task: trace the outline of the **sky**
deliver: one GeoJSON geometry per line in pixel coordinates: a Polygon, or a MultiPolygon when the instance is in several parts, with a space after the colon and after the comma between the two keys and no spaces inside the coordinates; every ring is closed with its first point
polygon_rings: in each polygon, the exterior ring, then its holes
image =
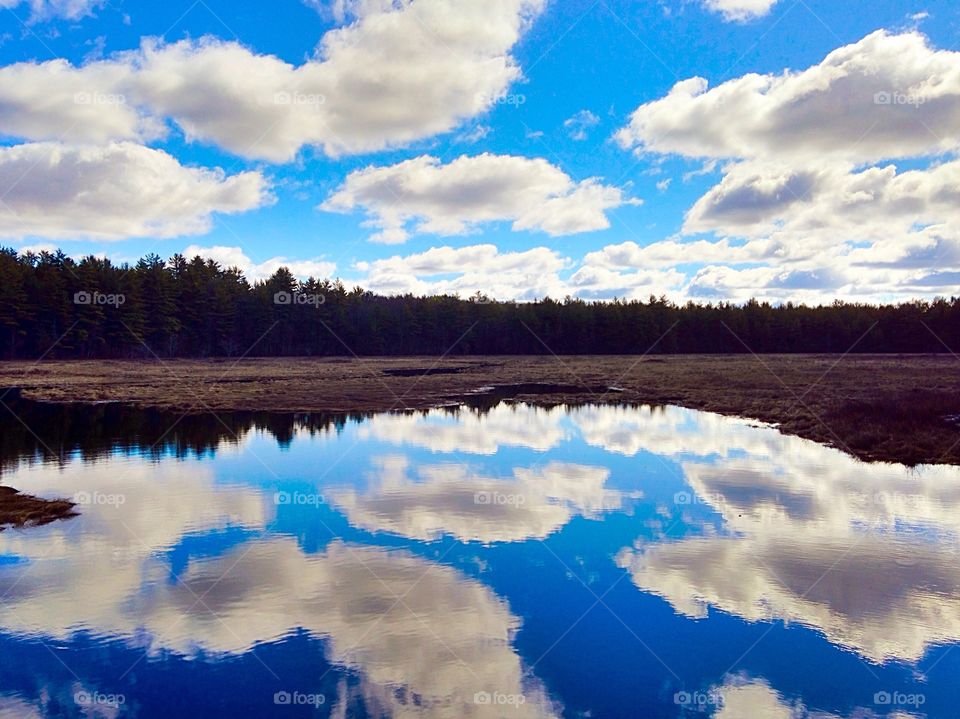
{"type": "Polygon", "coordinates": [[[953,0],[203,0],[0,0],[0,244],[22,251],[61,248],[74,258],[92,254],[130,263],[149,253],[207,256],[261,281],[285,264],[299,277],[335,278],[384,294],[482,293],[503,300],[576,297],[592,300],[665,296],[675,301],[884,302],[960,294],[960,7],[953,0]]]}

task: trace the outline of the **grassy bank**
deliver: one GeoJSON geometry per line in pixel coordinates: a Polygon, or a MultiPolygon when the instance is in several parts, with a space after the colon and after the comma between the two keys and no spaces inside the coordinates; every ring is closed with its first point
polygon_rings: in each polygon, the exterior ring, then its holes
{"type": "Polygon", "coordinates": [[[22,494],[13,488],[0,486],[0,532],[9,527],[39,526],[56,520],[76,516],[74,503],[66,500],[49,500],[22,494]]]}
{"type": "Polygon", "coordinates": [[[960,360],[950,356],[832,355],[694,356],[635,357],[521,357],[365,359],[136,362],[121,361],[17,363],[0,363],[0,387],[18,387],[25,398],[57,402],[119,401],[182,412],[243,410],[290,411],[362,411],[424,408],[462,399],[483,387],[496,387],[495,395],[552,404],[562,402],[616,402],[673,404],[776,423],[783,431],[834,446],[862,459],[919,463],[960,463],[960,424],[952,418],[960,415],[960,360]]]}

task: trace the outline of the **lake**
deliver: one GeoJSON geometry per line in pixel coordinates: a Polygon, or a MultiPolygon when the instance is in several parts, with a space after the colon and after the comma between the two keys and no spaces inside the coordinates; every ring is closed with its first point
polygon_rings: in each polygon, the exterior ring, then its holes
{"type": "Polygon", "coordinates": [[[960,716],[960,522],[960,467],[863,464],[840,452],[745,420],[671,407],[562,406],[546,409],[513,402],[416,413],[342,417],[247,414],[179,417],[109,405],[81,408],[21,405],[23,421],[2,420],[2,482],[34,495],[75,498],[82,515],[41,527],[0,532],[0,717],[299,717],[701,717],[763,719],[960,716]]]}

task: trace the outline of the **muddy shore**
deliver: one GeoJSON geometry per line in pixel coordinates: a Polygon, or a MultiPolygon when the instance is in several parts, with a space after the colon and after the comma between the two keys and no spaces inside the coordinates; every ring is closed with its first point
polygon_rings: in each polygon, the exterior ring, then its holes
{"type": "Polygon", "coordinates": [[[0,402],[4,395],[49,402],[120,402],[183,413],[225,412],[233,410],[284,412],[351,412],[420,409],[462,401],[466,397],[510,398],[545,404],[597,402],[671,404],[776,423],[782,431],[833,446],[864,460],[901,462],[907,464],[960,463],[960,360],[950,355],[846,355],[686,356],[630,357],[514,357],[347,359],[300,359],[180,361],[85,361],[0,364],[0,402]]]}

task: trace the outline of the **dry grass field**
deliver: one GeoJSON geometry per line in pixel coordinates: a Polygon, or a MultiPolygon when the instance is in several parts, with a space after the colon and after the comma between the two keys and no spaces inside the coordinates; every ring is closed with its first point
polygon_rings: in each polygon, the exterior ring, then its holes
{"type": "Polygon", "coordinates": [[[182,412],[257,410],[284,412],[420,409],[462,400],[484,387],[495,387],[494,396],[523,399],[546,404],[596,402],[671,404],[776,423],[785,432],[829,444],[867,461],[896,461],[908,464],[960,462],[960,360],[952,356],[829,355],[703,356],[630,357],[509,357],[365,359],[272,359],[151,362],[99,361],[0,363],[0,388],[18,388],[24,398],[55,402],[92,402],[115,401],[182,412]]]}

